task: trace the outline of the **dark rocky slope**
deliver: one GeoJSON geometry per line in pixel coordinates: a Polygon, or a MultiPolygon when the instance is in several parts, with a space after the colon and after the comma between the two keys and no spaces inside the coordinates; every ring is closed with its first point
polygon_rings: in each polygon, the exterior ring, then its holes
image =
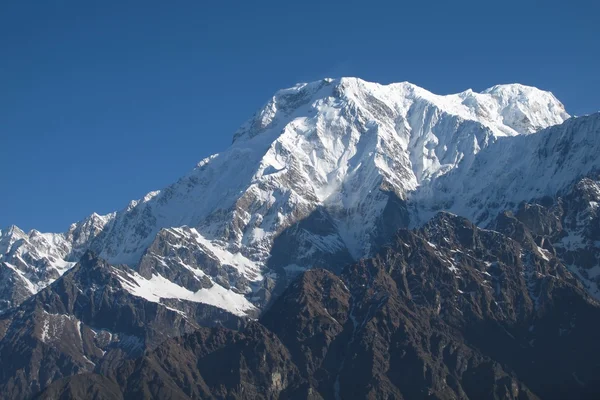
{"type": "Polygon", "coordinates": [[[0,359],[2,363],[0,370],[0,398],[12,399],[30,397],[58,379],[93,371],[103,371],[121,363],[123,359],[139,357],[148,349],[152,349],[169,338],[193,332],[202,325],[208,326],[218,324],[236,328],[241,326],[243,320],[218,308],[198,303],[181,302],[176,306],[187,310],[194,320],[178,310],[134,296],[122,287],[122,279],[128,279],[127,267],[112,267],[88,251],[79,263],[54,283],[26,301],[18,307],[0,315],[0,359]]]}
{"type": "Polygon", "coordinates": [[[199,329],[182,337],[168,340],[139,358],[103,365],[90,380],[83,375],[56,381],[40,394],[40,398],[82,398],[77,393],[92,393],[99,398],[185,399],[190,398],[297,398],[482,399],[528,399],[597,398],[600,393],[600,343],[595,336],[600,326],[600,308],[551,251],[538,244],[537,234],[513,216],[500,216],[498,227],[514,238],[499,232],[479,229],[465,219],[442,212],[419,231],[401,230],[390,245],[373,258],[361,261],[345,269],[339,277],[325,270],[311,270],[299,277],[258,321],[237,332],[220,327],[199,329]]]}
{"type": "Polygon", "coordinates": [[[517,240],[524,241],[544,249],[552,256],[559,258],[568,269],[583,282],[585,288],[593,297],[600,298],[600,208],[600,175],[592,174],[576,182],[567,190],[553,198],[547,197],[519,204],[515,212],[505,212],[492,224],[492,228],[503,232],[517,240]]]}

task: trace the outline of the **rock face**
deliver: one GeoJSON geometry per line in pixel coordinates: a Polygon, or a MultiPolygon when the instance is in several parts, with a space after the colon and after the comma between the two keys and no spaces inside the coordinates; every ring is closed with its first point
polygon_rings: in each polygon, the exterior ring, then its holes
{"type": "Polygon", "coordinates": [[[525,399],[597,398],[600,388],[597,361],[591,354],[600,354],[600,346],[595,333],[600,326],[600,307],[561,263],[529,240],[534,234],[524,224],[520,241],[498,232],[480,229],[465,219],[443,212],[417,231],[400,230],[390,245],[373,257],[350,265],[338,276],[326,270],[316,269],[305,272],[292,283],[257,322],[250,322],[241,332],[220,328],[203,328],[179,338],[170,339],[140,357],[101,369],[101,375],[82,375],[55,381],[38,398],[78,398],[76,393],[93,393],[99,398],[269,398],[346,399],[350,398],[525,399]]]}
{"type": "Polygon", "coordinates": [[[596,298],[600,298],[600,216],[598,212],[598,205],[600,201],[600,179],[598,175],[591,174],[589,178],[584,178],[577,182],[554,198],[548,197],[521,203],[514,212],[503,213],[492,225],[496,229],[503,231],[512,237],[523,237],[528,232],[528,241],[539,248],[541,252],[548,257],[555,256],[560,259],[575,276],[581,281],[588,292],[596,298]]]}

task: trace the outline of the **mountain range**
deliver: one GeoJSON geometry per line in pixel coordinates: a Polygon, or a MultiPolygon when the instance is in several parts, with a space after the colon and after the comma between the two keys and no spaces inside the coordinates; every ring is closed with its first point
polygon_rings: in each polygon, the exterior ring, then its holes
{"type": "Polygon", "coordinates": [[[600,172],[600,114],[572,118],[552,93],[519,84],[499,85],[483,91],[440,96],[407,82],[384,85],[343,77],[302,84],[279,91],[234,134],[230,148],[205,159],[175,183],[107,215],[93,214],[62,233],[24,232],[14,225],[0,231],[0,398],[473,398],[592,398],[600,392],[597,363],[585,356],[600,351],[593,335],[600,311],[600,172]]]}

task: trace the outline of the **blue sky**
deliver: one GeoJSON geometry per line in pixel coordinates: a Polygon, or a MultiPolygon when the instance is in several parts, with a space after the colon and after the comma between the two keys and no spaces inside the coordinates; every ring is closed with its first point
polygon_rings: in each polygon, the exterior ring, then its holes
{"type": "Polygon", "coordinates": [[[27,230],[60,231],[94,211],[104,213],[123,208],[131,200],[167,185],[192,168],[197,161],[230,145],[233,132],[279,88],[326,77],[355,76],[383,83],[407,80],[440,94],[463,91],[468,88],[481,90],[498,83],[519,82],[552,91],[573,115],[600,111],[600,24],[596,23],[600,8],[596,1],[375,1],[171,1],[52,1],[4,1],[0,3],[0,164],[3,189],[0,196],[0,226],[16,224],[27,230]]]}

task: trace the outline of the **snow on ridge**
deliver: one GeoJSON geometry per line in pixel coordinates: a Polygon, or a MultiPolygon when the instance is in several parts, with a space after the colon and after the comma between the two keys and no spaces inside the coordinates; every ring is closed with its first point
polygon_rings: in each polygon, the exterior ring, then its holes
{"type": "Polygon", "coordinates": [[[250,259],[245,256],[239,251],[228,249],[226,245],[221,241],[212,241],[207,239],[200,234],[197,229],[186,227],[174,227],[167,230],[181,237],[186,238],[190,235],[206,251],[217,259],[221,265],[226,265],[231,266],[238,270],[240,274],[254,281],[259,281],[264,278],[261,274],[260,266],[257,262],[250,259]]]}
{"type": "Polygon", "coordinates": [[[312,101],[331,96],[342,96],[355,100],[372,95],[388,104],[395,104],[400,112],[405,111],[416,101],[426,101],[438,107],[444,112],[469,120],[481,122],[490,128],[499,136],[512,136],[522,133],[532,133],[542,128],[561,123],[569,117],[563,106],[552,93],[521,84],[509,84],[497,85],[478,93],[470,89],[456,94],[438,95],[409,82],[391,83],[386,85],[365,81],[359,78],[344,77],[339,79],[326,79],[314,82],[297,84],[293,87],[276,92],[272,99],[238,130],[234,136],[234,142],[243,137],[250,138],[274,124],[282,113],[289,115],[292,110],[312,101]],[[518,123],[518,118],[522,118],[525,123],[518,123]],[[322,90],[327,87],[334,90],[322,90]]]}
{"type": "MultiPolygon", "coordinates": [[[[600,160],[597,156],[600,152],[600,112],[589,116],[573,118],[560,125],[551,127],[532,135],[509,138],[502,138],[479,153],[471,165],[458,167],[450,173],[422,188],[414,194],[412,200],[428,210],[448,209],[477,223],[485,225],[502,210],[514,207],[522,201],[529,201],[546,196],[555,196],[567,188],[577,180],[600,170],[600,160]]],[[[423,218],[430,214],[425,212],[423,218]]]]}
{"type": "Polygon", "coordinates": [[[40,289],[37,285],[33,284],[26,276],[25,273],[20,270],[15,266],[7,262],[3,262],[3,266],[4,265],[17,274],[18,277],[24,282],[25,286],[25,287],[29,292],[29,293],[33,294],[37,293],[40,289]]]}
{"type": "Polygon", "coordinates": [[[216,284],[209,288],[204,288],[194,292],[178,285],[159,275],[154,275],[149,279],[145,278],[133,271],[128,274],[126,279],[120,274],[115,274],[121,283],[122,287],[134,296],[143,298],[151,302],[162,304],[160,299],[177,299],[206,304],[221,308],[233,314],[240,316],[245,316],[248,312],[256,309],[256,307],[240,294],[216,284]]]}

